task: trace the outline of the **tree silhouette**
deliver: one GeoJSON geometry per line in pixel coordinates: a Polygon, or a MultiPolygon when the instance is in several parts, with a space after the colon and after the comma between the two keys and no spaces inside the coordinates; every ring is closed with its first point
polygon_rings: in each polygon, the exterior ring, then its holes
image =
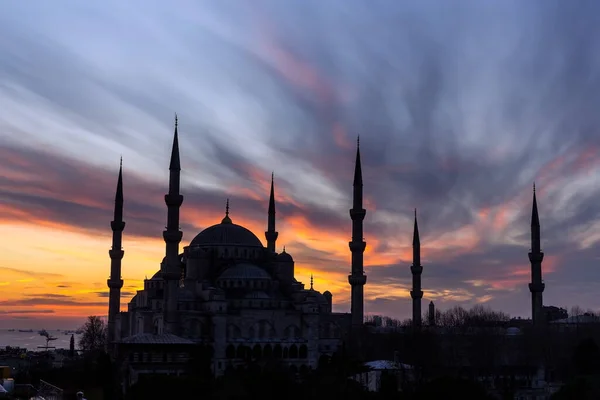
{"type": "Polygon", "coordinates": [[[71,358],[73,358],[75,355],[75,342],[74,335],[72,334],[70,339],[69,356],[71,358]]]}
{"type": "Polygon", "coordinates": [[[592,338],[587,338],[580,342],[578,346],[575,348],[574,355],[574,363],[576,370],[579,375],[586,375],[595,374],[600,372],[600,350],[595,342],[592,338]]]}
{"type": "Polygon", "coordinates": [[[87,320],[81,329],[83,333],[79,341],[79,346],[81,350],[89,352],[90,351],[104,351],[107,341],[107,328],[104,320],[97,316],[89,316],[87,320]]]}

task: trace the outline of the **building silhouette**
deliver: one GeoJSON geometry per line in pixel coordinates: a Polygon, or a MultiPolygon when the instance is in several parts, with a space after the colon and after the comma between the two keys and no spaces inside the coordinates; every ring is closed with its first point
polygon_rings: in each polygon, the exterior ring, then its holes
{"type": "MultiPolygon", "coordinates": [[[[364,254],[366,243],[363,234],[363,223],[365,216],[360,145],[357,140],[352,206],[349,212],[353,227],[350,240],[351,266],[348,281],[351,288],[351,313],[336,313],[332,312],[333,296],[329,291],[320,292],[314,288],[312,274],[309,289],[294,277],[295,260],[284,248],[277,252],[275,179],[272,173],[267,210],[266,246],[251,230],[235,223],[227,199],[224,215],[220,221],[197,234],[187,245],[180,249],[183,233],[180,229],[180,209],[185,201],[180,188],[181,172],[177,119],[176,118],[170,162],[168,191],[164,198],[167,209],[167,223],[164,231],[165,255],[158,270],[131,299],[125,312],[120,310],[122,279],[124,189],[122,160],[119,169],[113,218],[111,222],[112,236],[110,278],[106,281],[109,288],[108,333],[110,353],[121,367],[126,386],[136,382],[142,374],[177,374],[183,370],[195,348],[202,347],[212,374],[219,376],[227,370],[265,359],[275,360],[297,370],[316,368],[322,358],[340,352],[364,323],[364,289],[367,279],[364,269],[364,254]]],[[[536,194],[534,185],[531,227],[531,277],[532,319],[535,326],[543,325],[545,318],[542,297],[544,287],[541,268],[543,257],[536,194]]],[[[415,208],[413,239],[412,287],[411,291],[413,328],[422,327],[422,282],[421,247],[417,217],[415,208]]],[[[435,306],[430,301],[426,321],[429,327],[436,325],[435,306]]]]}
{"type": "Polygon", "coordinates": [[[362,181],[359,148],[356,157],[353,207],[350,211],[353,226],[351,243],[352,264],[349,282],[352,287],[352,314],[332,312],[332,295],[329,291],[319,292],[314,288],[312,278],[309,289],[294,277],[295,262],[292,256],[284,250],[277,252],[275,185],[272,174],[267,217],[266,246],[248,229],[235,223],[227,200],[225,214],[220,222],[205,229],[197,235],[180,251],[182,236],[179,212],[184,200],[180,190],[181,167],[176,119],[170,163],[169,189],[164,198],[167,209],[167,224],[164,232],[165,254],[158,271],[149,279],[144,279],[144,286],[131,300],[126,311],[120,311],[120,290],[124,284],[121,276],[123,222],[123,170],[121,164],[117,186],[114,216],[111,226],[113,231],[113,244],[110,251],[111,273],[107,283],[110,290],[108,328],[111,354],[121,365],[127,386],[134,383],[142,373],[176,373],[184,367],[192,347],[202,346],[208,356],[213,374],[217,376],[232,368],[265,358],[276,359],[293,368],[316,368],[320,358],[339,352],[352,324],[361,326],[363,319],[363,287],[366,281],[363,269],[364,246],[362,222],[366,212],[362,206],[362,181]]]}

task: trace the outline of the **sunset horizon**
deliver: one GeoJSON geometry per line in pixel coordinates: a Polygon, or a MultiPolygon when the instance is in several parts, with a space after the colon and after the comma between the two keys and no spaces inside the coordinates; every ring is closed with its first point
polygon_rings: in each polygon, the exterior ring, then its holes
{"type": "Polygon", "coordinates": [[[165,253],[166,195],[169,187],[169,161],[177,112],[181,160],[181,252],[198,233],[224,219],[227,198],[231,220],[253,232],[264,245],[271,178],[274,173],[279,253],[284,249],[295,258],[295,278],[309,287],[312,274],[316,291],[333,293],[333,312],[350,312],[351,218],[356,140],[359,135],[366,215],[364,221],[365,313],[404,320],[411,317],[411,274],[414,209],[418,212],[421,249],[423,305],[433,301],[438,311],[481,304],[514,317],[530,318],[532,186],[535,182],[541,230],[544,306],[600,310],[600,181],[600,117],[591,105],[600,103],[600,80],[594,69],[600,62],[593,54],[599,40],[582,35],[586,15],[578,25],[562,19],[563,7],[517,9],[514,2],[454,10],[448,16],[460,29],[428,12],[426,4],[400,7],[405,25],[374,29],[390,10],[374,10],[368,15],[358,1],[352,14],[337,14],[335,2],[322,6],[320,18],[314,16],[315,2],[287,8],[268,1],[257,7],[224,5],[168,7],[155,3],[109,1],[112,12],[96,4],[76,5],[61,12],[47,4],[26,20],[27,7],[13,1],[0,16],[0,95],[0,329],[76,329],[91,315],[107,316],[110,267],[111,225],[121,156],[123,172],[124,216],[121,310],[158,270],[165,253]],[[346,26],[372,26],[371,36],[361,36],[346,26]],[[557,60],[556,55],[590,64],[580,68],[557,60]],[[62,26],[73,21],[81,35],[70,35],[62,26]],[[314,25],[310,33],[302,28],[308,21],[314,25]],[[463,14],[478,14],[467,23],[463,14]],[[396,51],[380,49],[383,42],[396,51]]]}

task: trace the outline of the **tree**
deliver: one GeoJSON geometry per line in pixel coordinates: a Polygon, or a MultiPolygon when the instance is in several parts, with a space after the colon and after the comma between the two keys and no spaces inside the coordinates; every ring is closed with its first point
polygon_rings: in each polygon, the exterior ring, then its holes
{"type": "Polygon", "coordinates": [[[593,338],[586,338],[579,343],[575,349],[573,358],[577,373],[581,375],[588,375],[600,373],[600,365],[599,361],[600,357],[600,350],[595,342],[593,338]]]}
{"type": "Polygon", "coordinates": [[[97,316],[89,316],[87,320],[81,329],[83,333],[79,341],[79,346],[82,351],[104,351],[107,341],[107,328],[103,319],[97,316]]]}
{"type": "Polygon", "coordinates": [[[69,356],[71,358],[73,358],[75,355],[75,342],[74,335],[72,334],[70,339],[69,356]]]}

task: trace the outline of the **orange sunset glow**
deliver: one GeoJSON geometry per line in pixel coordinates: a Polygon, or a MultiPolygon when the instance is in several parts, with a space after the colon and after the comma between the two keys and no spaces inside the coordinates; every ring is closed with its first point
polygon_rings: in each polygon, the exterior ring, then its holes
{"type": "Polygon", "coordinates": [[[76,21],[81,35],[72,35],[43,12],[28,19],[25,6],[11,5],[10,18],[0,17],[0,50],[7,60],[0,60],[0,323],[2,328],[76,328],[90,315],[107,316],[112,219],[120,156],[123,160],[124,216],[121,311],[142,286],[145,278],[155,275],[165,254],[166,204],[175,112],[178,116],[181,157],[181,251],[202,230],[221,221],[229,198],[231,220],[251,230],[264,244],[271,174],[274,174],[279,253],[284,249],[295,258],[295,278],[308,286],[313,274],[315,289],[333,293],[333,311],[350,311],[351,221],[355,151],[360,137],[366,215],[364,225],[365,313],[409,318],[414,210],[418,214],[421,248],[423,302],[434,301],[438,309],[484,304],[515,316],[530,317],[532,185],[535,181],[541,229],[545,305],[598,309],[600,234],[600,121],[590,104],[599,104],[597,83],[579,81],[588,74],[559,63],[545,76],[530,72],[554,62],[558,53],[571,60],[570,46],[552,43],[550,55],[530,48],[529,29],[515,30],[514,38],[477,27],[466,37],[429,19],[417,22],[428,34],[415,34],[408,25],[378,30],[379,22],[363,11],[341,15],[344,24],[323,14],[308,29],[286,10],[269,11],[264,7],[199,11],[186,1],[172,10],[154,3],[141,10],[124,6],[110,16],[92,4],[65,12],[65,21],[76,21]],[[115,28],[102,36],[107,24],[115,28]]]}

